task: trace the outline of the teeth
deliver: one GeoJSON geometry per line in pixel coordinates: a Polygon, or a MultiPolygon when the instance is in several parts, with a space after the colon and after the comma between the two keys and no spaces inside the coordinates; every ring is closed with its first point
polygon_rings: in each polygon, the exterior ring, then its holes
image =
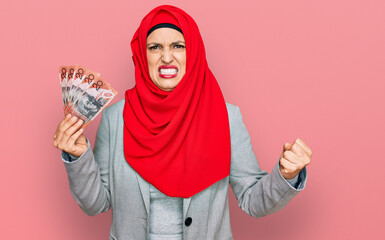
{"type": "Polygon", "coordinates": [[[174,68],[170,69],[166,69],[162,68],[164,69],[160,69],[160,73],[163,74],[172,74],[170,75],[175,74],[177,73],[177,69],[174,68]]]}

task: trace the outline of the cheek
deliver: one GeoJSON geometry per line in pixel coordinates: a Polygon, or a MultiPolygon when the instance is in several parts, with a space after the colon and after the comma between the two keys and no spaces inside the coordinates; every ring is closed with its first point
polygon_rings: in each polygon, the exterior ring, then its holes
{"type": "Polygon", "coordinates": [[[186,54],[184,53],[182,53],[178,55],[178,60],[180,64],[183,69],[186,69],[186,54]]]}
{"type": "Polygon", "coordinates": [[[187,59],[186,52],[183,57],[184,68],[186,69],[186,65],[187,59]]]}
{"type": "Polygon", "coordinates": [[[152,54],[147,54],[147,62],[150,73],[151,72],[153,71],[156,65],[156,57],[152,54]]]}
{"type": "Polygon", "coordinates": [[[148,63],[148,68],[149,74],[152,79],[155,77],[156,77],[156,68],[153,63],[149,62],[151,63],[148,63]]]}

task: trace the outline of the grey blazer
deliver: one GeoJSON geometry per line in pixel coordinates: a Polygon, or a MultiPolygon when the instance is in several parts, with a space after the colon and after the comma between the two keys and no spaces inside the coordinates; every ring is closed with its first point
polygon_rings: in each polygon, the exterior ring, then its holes
{"type": "MultiPolygon", "coordinates": [[[[125,160],[123,149],[123,115],[124,99],[103,110],[101,123],[98,128],[94,151],[90,146],[78,159],[72,162],[67,162],[62,158],[68,175],[70,191],[81,209],[88,215],[93,216],[112,209],[112,222],[109,235],[109,240],[147,240],[149,230],[149,208],[150,200],[149,183],[142,178],[125,160]]],[[[188,240],[206,239],[215,240],[222,240],[233,239],[230,223],[228,200],[228,185],[230,184],[241,208],[247,214],[256,218],[271,214],[281,209],[298,193],[305,188],[307,178],[306,167],[299,174],[299,184],[296,189],[284,179],[279,170],[279,160],[270,174],[260,168],[254,153],[248,132],[243,122],[239,107],[226,103],[229,119],[231,139],[231,166],[230,175],[191,197],[183,199],[183,219],[193,220],[189,226],[183,225],[183,239],[188,240]]]]}

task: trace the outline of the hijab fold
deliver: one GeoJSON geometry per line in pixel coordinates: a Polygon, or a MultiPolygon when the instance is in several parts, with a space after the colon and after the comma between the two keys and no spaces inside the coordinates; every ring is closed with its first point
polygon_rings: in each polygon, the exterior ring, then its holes
{"type": "Polygon", "coordinates": [[[125,160],[144,179],[168,196],[189,198],[229,175],[230,171],[231,148],[229,123],[226,104],[219,86],[207,63],[203,42],[197,24],[189,15],[179,8],[168,5],[163,5],[153,9],[144,17],[131,42],[131,46],[135,68],[135,77],[136,85],[125,92],[125,105],[123,111],[124,124],[123,139],[125,160]],[[186,44],[186,73],[176,87],[170,92],[161,90],[152,81],[148,72],[146,41],[148,31],[154,26],[161,23],[170,23],[182,29],[186,44]]]}

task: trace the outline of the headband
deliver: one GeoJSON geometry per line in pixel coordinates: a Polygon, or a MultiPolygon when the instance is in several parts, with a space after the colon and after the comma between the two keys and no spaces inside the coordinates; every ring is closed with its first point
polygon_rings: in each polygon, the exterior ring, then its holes
{"type": "Polygon", "coordinates": [[[163,28],[165,27],[174,29],[178,31],[183,34],[182,30],[180,28],[173,24],[167,23],[162,23],[158,24],[152,27],[147,33],[147,37],[155,30],[159,28],[163,28]]]}

